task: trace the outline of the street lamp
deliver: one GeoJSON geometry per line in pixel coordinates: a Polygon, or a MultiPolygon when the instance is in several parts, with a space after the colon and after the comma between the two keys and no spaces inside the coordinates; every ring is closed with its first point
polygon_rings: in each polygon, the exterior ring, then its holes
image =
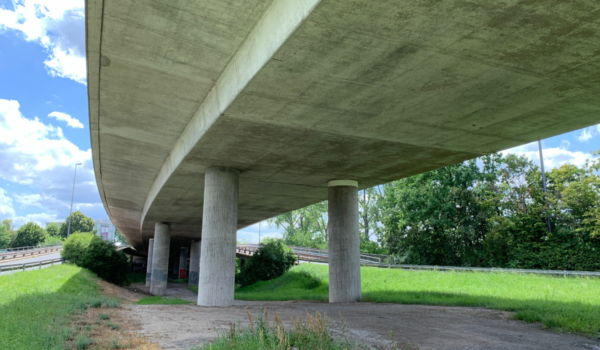
{"type": "Polygon", "coordinates": [[[72,198],[70,210],[69,221],[67,236],[67,239],[70,235],[71,224],[72,216],[72,210],[74,195],[74,191],[76,178],[76,174],[77,166],[82,165],[82,163],[77,163],[75,166],[75,170],[74,177],[72,193],[72,198]]]}

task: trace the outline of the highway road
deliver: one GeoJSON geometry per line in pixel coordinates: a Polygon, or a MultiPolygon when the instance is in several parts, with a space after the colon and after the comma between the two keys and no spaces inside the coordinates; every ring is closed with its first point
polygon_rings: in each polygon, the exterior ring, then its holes
{"type": "MultiPolygon", "coordinates": [[[[5,266],[19,264],[31,263],[60,258],[60,251],[55,253],[46,255],[36,256],[30,258],[13,261],[9,261],[0,263],[0,267],[5,266]]],[[[0,276],[2,276],[23,271],[21,270],[14,270],[10,271],[0,271],[0,276]]],[[[39,265],[26,268],[27,271],[31,270],[40,269],[39,265]]],[[[40,267],[45,268],[53,265],[44,265],[40,267]]],[[[59,262],[54,264],[60,264],[59,262]]]]}

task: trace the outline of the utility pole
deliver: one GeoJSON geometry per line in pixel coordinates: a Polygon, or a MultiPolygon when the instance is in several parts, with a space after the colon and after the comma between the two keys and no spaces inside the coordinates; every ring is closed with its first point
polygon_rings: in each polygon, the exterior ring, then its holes
{"type": "MultiPolygon", "coordinates": [[[[548,204],[547,197],[547,192],[546,179],[544,165],[542,147],[541,140],[539,140],[538,143],[540,159],[541,168],[542,182],[543,187],[544,199],[547,208],[548,204]]],[[[551,223],[550,218],[548,214],[546,211],[547,217],[548,232],[550,233],[552,232],[551,227],[551,223]]]]}
{"type": "Polygon", "coordinates": [[[70,210],[69,221],[67,236],[67,239],[70,235],[70,233],[72,218],[72,209],[74,197],[74,191],[76,179],[76,174],[77,166],[82,165],[82,163],[77,163],[75,166],[74,178],[73,185],[72,194],[72,198],[70,210]]]}

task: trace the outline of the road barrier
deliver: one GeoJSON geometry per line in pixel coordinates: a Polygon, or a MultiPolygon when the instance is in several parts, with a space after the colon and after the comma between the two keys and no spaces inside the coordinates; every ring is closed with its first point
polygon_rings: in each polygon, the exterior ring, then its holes
{"type": "Polygon", "coordinates": [[[51,245],[53,246],[39,247],[21,247],[24,248],[30,248],[28,249],[23,249],[17,248],[20,250],[16,250],[9,252],[0,254],[0,262],[4,261],[8,261],[12,260],[26,258],[24,257],[43,254],[47,254],[58,251],[62,250],[62,245],[51,245]]]}
{"type": "MultiPolygon", "coordinates": [[[[362,266],[367,266],[383,268],[389,268],[411,270],[452,271],[502,273],[532,274],[568,277],[589,277],[600,278],[600,272],[592,271],[545,270],[535,269],[518,269],[496,268],[463,267],[443,266],[415,265],[399,264],[399,258],[388,255],[384,255],[361,253],[360,256],[362,266]]],[[[292,246],[288,246],[300,260],[311,262],[318,262],[327,263],[329,254],[328,250],[292,246]]],[[[237,246],[237,253],[252,255],[258,248],[259,244],[245,244],[237,246]]]]}
{"type": "Polygon", "coordinates": [[[59,264],[63,262],[63,258],[56,258],[54,259],[50,259],[41,261],[21,263],[21,264],[0,265],[0,276],[4,272],[9,271],[20,270],[24,271],[27,269],[38,267],[41,269],[43,267],[41,266],[59,264]]]}

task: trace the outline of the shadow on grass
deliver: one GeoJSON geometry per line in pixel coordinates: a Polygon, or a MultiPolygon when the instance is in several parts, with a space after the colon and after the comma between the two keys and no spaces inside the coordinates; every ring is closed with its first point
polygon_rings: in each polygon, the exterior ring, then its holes
{"type": "Polygon", "coordinates": [[[0,314],[2,318],[0,330],[0,349],[64,349],[64,343],[78,335],[69,325],[74,316],[83,312],[91,307],[113,307],[118,306],[118,301],[102,297],[94,273],[69,265],[61,265],[40,270],[20,272],[16,274],[0,277],[0,314]]]}

